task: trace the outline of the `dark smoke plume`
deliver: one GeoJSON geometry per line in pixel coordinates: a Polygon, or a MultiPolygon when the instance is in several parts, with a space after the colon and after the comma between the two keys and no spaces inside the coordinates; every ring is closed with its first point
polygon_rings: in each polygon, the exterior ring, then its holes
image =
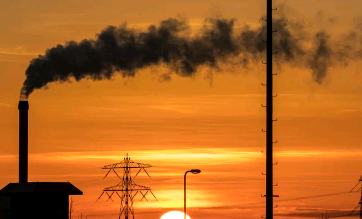
{"type": "Polygon", "coordinates": [[[308,61],[308,65],[311,67],[314,80],[318,83],[322,83],[323,80],[326,76],[328,68],[331,64],[332,58],[331,60],[332,51],[329,44],[328,45],[329,37],[325,32],[317,32],[314,38],[314,42],[315,50],[313,54],[308,61]]]}
{"type": "MultiPolygon", "coordinates": [[[[26,71],[26,79],[21,90],[21,98],[25,99],[36,89],[44,88],[51,82],[60,82],[69,81],[72,77],[77,81],[86,78],[97,80],[110,79],[118,72],[124,77],[133,77],[139,69],[162,63],[167,65],[175,74],[185,77],[192,77],[197,71],[199,66],[203,65],[218,69],[218,63],[227,63],[229,59],[236,60],[243,67],[265,59],[266,45],[266,21],[259,28],[255,29],[245,26],[240,33],[235,33],[235,19],[207,19],[199,35],[191,36],[187,34],[188,26],[186,21],[172,18],[163,21],[157,26],[152,25],[144,32],[128,28],[126,23],[118,27],[110,26],[105,29],[94,39],[84,40],[80,42],[73,41],[49,49],[42,55],[32,60],[26,71]]],[[[312,70],[312,74],[316,82],[321,83],[326,76],[329,68],[335,64],[342,63],[347,64],[350,59],[361,56],[361,51],[357,52],[355,46],[343,45],[339,42],[351,42],[358,39],[361,44],[361,31],[352,32],[336,43],[332,43],[327,33],[320,31],[313,36],[305,31],[303,24],[289,21],[284,16],[273,20],[273,28],[278,31],[274,34],[273,50],[277,52],[274,57],[277,65],[285,63],[298,67],[308,68],[312,70]]],[[[160,80],[171,80],[171,75],[162,75],[160,80]]]]}

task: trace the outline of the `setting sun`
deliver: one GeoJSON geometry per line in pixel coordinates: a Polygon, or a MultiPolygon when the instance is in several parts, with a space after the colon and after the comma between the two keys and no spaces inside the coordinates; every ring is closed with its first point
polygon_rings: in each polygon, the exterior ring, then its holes
{"type": "MultiPolygon", "coordinates": [[[[166,213],[159,219],[184,219],[184,213],[179,211],[171,211],[166,213]]],[[[192,219],[187,215],[186,215],[186,219],[192,219]]]]}

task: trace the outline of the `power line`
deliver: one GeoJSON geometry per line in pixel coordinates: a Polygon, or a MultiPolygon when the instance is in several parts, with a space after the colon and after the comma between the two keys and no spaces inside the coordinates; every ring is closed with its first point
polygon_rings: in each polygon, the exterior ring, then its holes
{"type": "MultiPolygon", "coordinates": [[[[275,202],[278,202],[292,201],[296,200],[311,199],[315,198],[324,197],[340,195],[344,194],[348,194],[351,192],[338,192],[336,193],[330,193],[318,195],[306,196],[297,197],[285,199],[277,199],[279,200],[275,202]]],[[[262,204],[266,202],[254,202],[252,203],[247,203],[243,204],[243,206],[248,205],[262,204]]]]}
{"type": "Polygon", "coordinates": [[[290,201],[298,200],[309,199],[323,197],[334,196],[336,195],[347,194],[351,192],[339,192],[337,193],[331,193],[319,195],[305,196],[292,198],[286,199],[282,199],[277,201],[277,202],[290,201]]]}

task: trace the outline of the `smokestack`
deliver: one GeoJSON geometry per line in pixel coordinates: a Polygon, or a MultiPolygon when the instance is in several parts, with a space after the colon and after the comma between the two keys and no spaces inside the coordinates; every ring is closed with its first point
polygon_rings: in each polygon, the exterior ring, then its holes
{"type": "Polygon", "coordinates": [[[19,111],[19,183],[27,183],[28,181],[28,114],[29,106],[28,101],[19,101],[18,107],[19,111]]]}

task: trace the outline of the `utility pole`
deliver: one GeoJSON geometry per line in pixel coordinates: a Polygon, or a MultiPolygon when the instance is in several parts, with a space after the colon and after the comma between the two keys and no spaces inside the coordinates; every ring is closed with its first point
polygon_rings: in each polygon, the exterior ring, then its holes
{"type": "Polygon", "coordinates": [[[266,106],[262,106],[266,108],[266,168],[266,195],[264,195],[266,198],[266,219],[273,219],[273,198],[279,196],[273,194],[273,144],[277,142],[273,142],[273,122],[277,120],[273,120],[273,96],[273,78],[274,74],[273,73],[273,37],[272,33],[277,31],[273,29],[273,20],[272,11],[277,9],[272,9],[272,0],[267,0],[267,17],[266,21],[267,23],[266,56],[267,60],[266,65],[266,106]]]}
{"type": "MultiPolygon", "coordinates": [[[[359,208],[359,215],[360,219],[362,219],[362,184],[360,188],[360,190],[359,188],[361,195],[360,194],[359,208]]],[[[362,175],[359,180],[359,182],[362,182],[362,175]]]]}
{"type": "Polygon", "coordinates": [[[266,219],[273,219],[273,96],[273,74],[272,39],[272,0],[267,0],[267,61],[267,80],[266,84],[267,88],[266,107],[266,139],[266,219]]]}

